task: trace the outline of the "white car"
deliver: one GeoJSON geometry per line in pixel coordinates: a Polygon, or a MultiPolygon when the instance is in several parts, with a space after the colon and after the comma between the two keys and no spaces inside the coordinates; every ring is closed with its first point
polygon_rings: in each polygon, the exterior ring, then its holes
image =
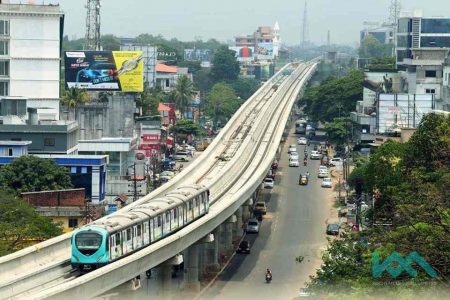
{"type": "Polygon", "coordinates": [[[318,151],[312,150],[310,156],[311,159],[320,159],[321,157],[321,155],[318,151]]]}
{"type": "Polygon", "coordinates": [[[342,158],[334,158],[329,161],[329,165],[334,166],[336,166],[338,164],[342,164],[343,162],[342,158]]]}
{"type": "Polygon", "coordinates": [[[319,168],[318,178],[325,178],[329,177],[329,175],[328,170],[320,169],[319,168]]]}
{"type": "Polygon", "coordinates": [[[175,173],[171,171],[162,171],[164,172],[160,173],[160,176],[165,176],[171,178],[173,178],[175,175],[175,173]]]}
{"type": "Polygon", "coordinates": [[[288,153],[295,152],[297,152],[296,145],[290,145],[288,151],[288,153]]]}
{"type": "Polygon", "coordinates": [[[325,166],[321,165],[321,167],[320,165],[318,171],[320,172],[322,170],[328,171],[328,170],[327,166],[325,166]]]}
{"type": "Polygon", "coordinates": [[[307,125],[306,128],[306,130],[312,130],[312,126],[311,125],[307,125]]]}
{"type": "Polygon", "coordinates": [[[271,178],[265,178],[263,184],[264,184],[264,188],[273,188],[274,186],[274,180],[271,178]]]}
{"type": "Polygon", "coordinates": [[[332,188],[332,182],[331,178],[327,177],[325,178],[323,178],[323,180],[321,184],[321,187],[328,188],[332,188]]]}
{"type": "Polygon", "coordinates": [[[298,145],[306,145],[307,143],[307,139],[304,137],[299,137],[297,141],[298,145]]]}
{"type": "Polygon", "coordinates": [[[299,167],[299,163],[298,159],[292,159],[292,157],[289,161],[289,167],[299,167]]]}
{"type": "Polygon", "coordinates": [[[298,160],[299,158],[299,156],[297,152],[291,152],[290,155],[290,159],[294,159],[298,160]]]}
{"type": "Polygon", "coordinates": [[[246,231],[248,233],[259,233],[259,223],[257,219],[250,219],[247,224],[246,231]]]}

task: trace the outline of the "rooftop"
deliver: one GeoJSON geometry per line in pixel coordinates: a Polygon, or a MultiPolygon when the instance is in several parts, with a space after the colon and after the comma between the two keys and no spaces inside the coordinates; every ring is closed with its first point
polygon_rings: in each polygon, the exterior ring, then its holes
{"type": "Polygon", "coordinates": [[[29,141],[0,141],[0,145],[5,146],[24,146],[29,145],[33,142],[29,141]]]}
{"type": "Polygon", "coordinates": [[[14,4],[2,3],[0,6],[0,14],[45,14],[62,15],[63,13],[60,8],[59,4],[40,5],[32,4],[14,4]]]}
{"type": "Polygon", "coordinates": [[[136,138],[126,137],[116,137],[118,138],[112,137],[104,137],[100,139],[86,140],[79,140],[79,143],[131,143],[136,138]]]}

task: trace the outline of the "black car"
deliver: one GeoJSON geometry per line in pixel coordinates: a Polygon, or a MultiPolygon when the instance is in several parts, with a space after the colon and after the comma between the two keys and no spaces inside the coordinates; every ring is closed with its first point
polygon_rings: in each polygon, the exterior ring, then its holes
{"type": "Polygon", "coordinates": [[[244,240],[245,241],[241,241],[241,243],[239,245],[238,249],[235,251],[238,253],[246,253],[250,254],[250,244],[249,242],[244,240]]]}
{"type": "Polygon", "coordinates": [[[327,225],[326,234],[329,235],[335,235],[335,236],[339,235],[339,228],[340,228],[339,224],[329,224],[327,225]]]}

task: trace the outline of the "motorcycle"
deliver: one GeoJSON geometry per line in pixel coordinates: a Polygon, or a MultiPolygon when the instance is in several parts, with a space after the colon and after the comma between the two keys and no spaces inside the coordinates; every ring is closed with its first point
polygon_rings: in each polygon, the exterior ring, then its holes
{"type": "Polygon", "coordinates": [[[270,283],[272,279],[272,275],[268,273],[267,273],[265,277],[266,279],[266,283],[270,283]]]}
{"type": "Polygon", "coordinates": [[[307,160],[304,160],[304,166],[307,166],[307,160]]]}

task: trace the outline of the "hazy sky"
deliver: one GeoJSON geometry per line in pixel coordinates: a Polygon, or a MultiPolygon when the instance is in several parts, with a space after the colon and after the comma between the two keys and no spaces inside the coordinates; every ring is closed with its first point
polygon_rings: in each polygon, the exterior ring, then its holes
{"type": "MultiPolygon", "coordinates": [[[[273,25],[278,19],[281,29],[281,36],[283,41],[288,44],[298,44],[300,40],[304,0],[173,0],[102,0],[101,16],[102,20],[101,30],[102,34],[112,33],[118,36],[127,37],[133,37],[141,33],[160,34],[167,38],[175,37],[181,40],[192,40],[196,37],[201,37],[205,40],[213,37],[221,41],[231,40],[236,35],[252,33],[258,25],[273,25]]],[[[390,0],[308,0],[309,37],[311,41],[321,44],[326,42],[327,31],[331,30],[331,43],[342,43],[354,45],[359,41],[359,32],[363,27],[362,22],[367,21],[387,21],[390,0]]],[[[70,37],[82,37],[85,33],[86,0],[36,0],[35,3],[59,3],[66,15],[65,32],[70,37]]],[[[402,0],[402,10],[422,9],[425,16],[450,16],[450,5],[448,0],[402,0]]]]}

